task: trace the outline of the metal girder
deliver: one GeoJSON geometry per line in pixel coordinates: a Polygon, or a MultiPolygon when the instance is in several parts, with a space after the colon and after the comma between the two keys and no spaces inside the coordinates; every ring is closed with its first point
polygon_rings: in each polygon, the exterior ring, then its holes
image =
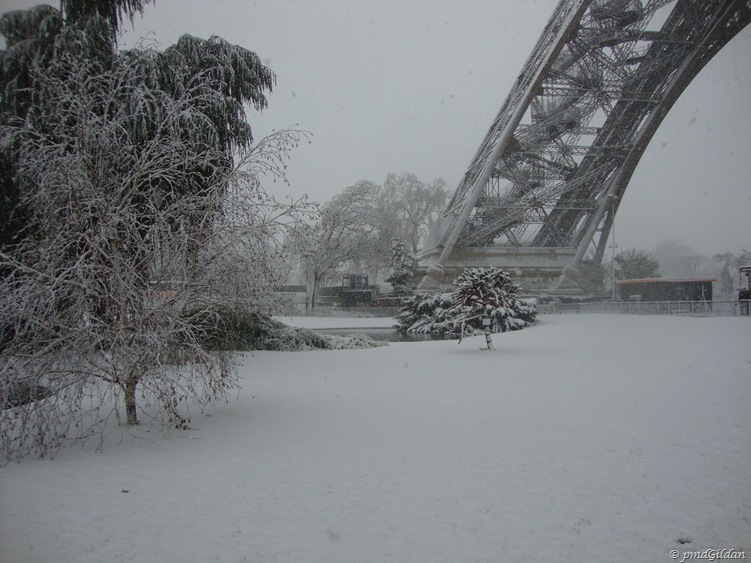
{"type": "Polygon", "coordinates": [[[703,66],[751,20],[751,3],[744,0],[561,0],[474,157],[441,218],[436,223],[422,254],[439,257],[430,266],[439,270],[458,246],[465,257],[472,247],[524,246],[532,248],[576,248],[574,268],[590,245],[596,244],[598,259],[619,201],[647,144],[672,105],[703,66]]]}

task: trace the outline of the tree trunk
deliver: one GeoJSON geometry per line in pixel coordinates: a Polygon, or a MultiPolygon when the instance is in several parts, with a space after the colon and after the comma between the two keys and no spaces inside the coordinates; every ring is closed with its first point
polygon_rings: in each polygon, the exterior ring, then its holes
{"type": "Polygon", "coordinates": [[[482,321],[487,348],[486,349],[490,351],[495,350],[492,340],[491,331],[491,320],[488,316],[483,316],[482,321]]]}
{"type": "Polygon", "coordinates": [[[127,425],[138,425],[136,402],[136,396],[137,378],[129,377],[126,382],[124,387],[125,395],[125,403],[127,419],[127,425]]]}
{"type": "Polygon", "coordinates": [[[490,328],[486,328],[485,331],[485,335],[487,350],[491,351],[495,350],[492,340],[490,328]]]}
{"type": "Polygon", "coordinates": [[[317,304],[320,283],[320,279],[314,275],[312,292],[311,297],[311,309],[315,308],[317,304]]]}

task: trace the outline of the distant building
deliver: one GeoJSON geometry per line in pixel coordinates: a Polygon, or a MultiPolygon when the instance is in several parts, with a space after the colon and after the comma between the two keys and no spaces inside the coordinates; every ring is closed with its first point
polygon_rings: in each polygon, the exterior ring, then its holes
{"type": "Polygon", "coordinates": [[[712,283],[718,280],[711,278],[648,278],[646,279],[633,279],[616,281],[622,300],[645,301],[711,301],[713,297],[712,290],[712,283]]]}
{"type": "Polygon", "coordinates": [[[367,306],[371,305],[376,294],[377,287],[369,284],[369,276],[365,273],[351,273],[342,277],[341,298],[341,305],[345,307],[367,306]]]}
{"type": "Polygon", "coordinates": [[[307,296],[307,286],[302,284],[296,285],[286,285],[278,287],[275,291],[276,295],[284,304],[291,305],[305,305],[307,296]]]}
{"type": "Polygon", "coordinates": [[[739,267],[739,279],[742,285],[743,283],[742,278],[744,275],[746,279],[744,288],[743,284],[738,290],[738,297],[741,307],[741,314],[746,315],[751,315],[751,265],[739,267]]]}

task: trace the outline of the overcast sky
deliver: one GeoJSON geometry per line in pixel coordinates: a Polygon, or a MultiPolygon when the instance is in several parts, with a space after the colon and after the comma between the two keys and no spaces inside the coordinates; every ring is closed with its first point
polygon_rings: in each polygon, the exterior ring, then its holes
{"type": "MultiPolygon", "coordinates": [[[[413,172],[426,181],[441,177],[454,190],[558,2],[549,0],[250,0],[156,0],[121,41],[126,48],[145,35],[168,47],[184,32],[204,38],[217,35],[256,52],[278,77],[266,111],[248,115],[257,137],[294,124],[313,132],[312,143],[294,151],[288,169],[290,188],[274,184],[268,188],[296,195],[306,194],[321,203],[362,178],[381,184],[389,172],[413,172]]],[[[672,110],[653,139],[628,188],[615,222],[618,246],[650,249],[665,239],[679,239],[705,255],[751,247],[751,28],[747,28],[702,71],[672,110]]],[[[40,3],[26,0],[0,0],[1,11],[40,3]]]]}

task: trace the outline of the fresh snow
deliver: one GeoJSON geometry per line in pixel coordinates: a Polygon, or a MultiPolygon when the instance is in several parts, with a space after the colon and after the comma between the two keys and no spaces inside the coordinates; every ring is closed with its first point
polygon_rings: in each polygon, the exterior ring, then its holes
{"type": "Polygon", "coordinates": [[[396,323],[393,318],[383,317],[347,317],[313,316],[304,317],[294,316],[280,316],[275,319],[290,326],[308,329],[350,329],[385,328],[394,327],[396,323]]]}
{"type": "MultiPolygon", "coordinates": [[[[496,352],[480,351],[484,338],[394,344],[367,350],[246,353],[241,370],[243,389],[236,400],[203,416],[194,414],[192,429],[167,436],[145,425],[134,432],[114,427],[100,454],[91,447],[65,449],[54,459],[29,459],[0,468],[0,562],[186,562],[191,561],[366,562],[492,562],[508,561],[647,562],[672,561],[670,553],[724,548],[751,551],[751,350],[748,345],[750,318],[700,318],[612,315],[541,316],[537,326],[496,336],[496,352]]],[[[339,319],[339,326],[351,326],[352,319],[339,319]]]]}

